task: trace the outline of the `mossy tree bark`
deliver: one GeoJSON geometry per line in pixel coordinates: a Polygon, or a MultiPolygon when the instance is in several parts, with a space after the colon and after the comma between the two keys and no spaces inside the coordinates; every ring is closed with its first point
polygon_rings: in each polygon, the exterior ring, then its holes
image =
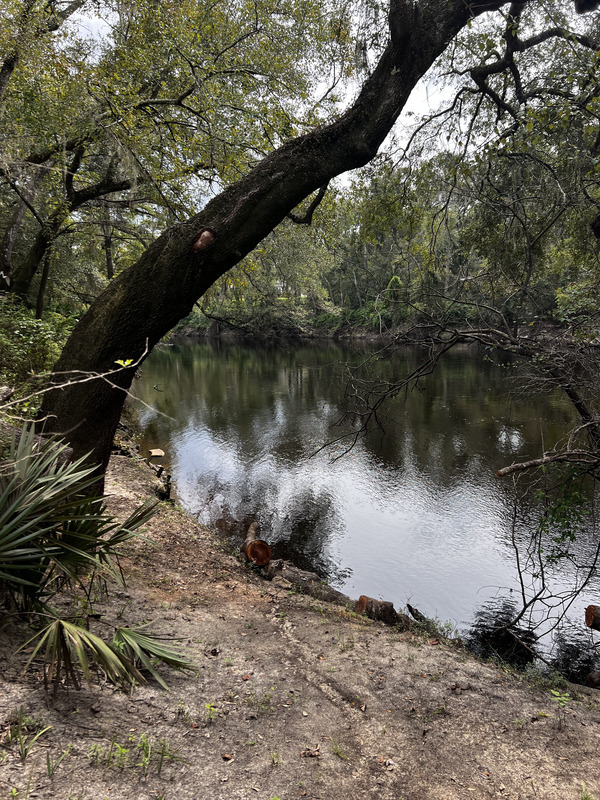
{"type": "MultiPolygon", "coordinates": [[[[243,258],[295,207],[335,176],[361,166],[373,158],[400,113],[417,82],[472,17],[507,5],[503,0],[472,2],[465,0],[392,0],[389,17],[390,41],[374,71],[365,82],[354,104],[335,122],[288,142],[268,156],[243,178],[223,191],[196,216],[165,231],[132,267],[118,275],[79,322],[55,367],[57,384],[75,370],[102,373],[115,368],[116,360],[140,359],[182,318],[188,314],[199,297],[223,274],[243,258]],[[214,232],[214,240],[204,248],[205,241],[196,241],[204,228],[214,232]]],[[[47,394],[43,408],[46,429],[65,435],[76,457],[91,451],[94,462],[106,468],[113,436],[135,370],[131,368],[115,374],[113,385],[101,380],[67,386],[47,394]]]]}

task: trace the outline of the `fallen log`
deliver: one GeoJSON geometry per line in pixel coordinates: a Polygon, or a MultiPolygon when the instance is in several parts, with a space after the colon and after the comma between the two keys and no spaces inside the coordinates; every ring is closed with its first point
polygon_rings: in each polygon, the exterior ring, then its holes
{"type": "Polygon", "coordinates": [[[407,616],[399,613],[395,610],[392,602],[379,600],[369,597],[365,595],[361,595],[355,605],[354,610],[357,614],[365,615],[371,619],[384,622],[389,625],[400,625],[403,629],[407,629],[411,625],[407,616]]]}
{"type": "Polygon", "coordinates": [[[240,548],[241,551],[249,561],[260,567],[267,566],[271,560],[271,549],[267,542],[258,538],[257,535],[260,529],[259,522],[254,522],[249,526],[245,539],[240,548]]]}
{"type": "Polygon", "coordinates": [[[270,562],[266,576],[270,579],[281,577],[297,590],[323,601],[346,605],[354,603],[348,596],[322,583],[320,577],[315,573],[299,569],[289,562],[279,559],[270,562]]]}
{"type": "Polygon", "coordinates": [[[594,671],[589,674],[586,681],[587,685],[593,688],[597,688],[600,684],[600,671],[594,671]]]}
{"type": "Polygon", "coordinates": [[[277,580],[287,588],[291,588],[320,600],[349,607],[354,607],[355,613],[364,614],[374,620],[381,621],[390,625],[400,625],[404,631],[410,627],[410,620],[406,615],[396,612],[391,602],[376,600],[363,595],[356,603],[348,596],[343,593],[324,584],[319,576],[315,573],[303,570],[282,559],[270,560],[271,553],[268,544],[257,538],[260,527],[257,522],[253,522],[248,529],[245,539],[240,548],[241,552],[260,566],[251,556],[253,546],[264,545],[268,550],[269,561],[267,562],[266,577],[270,580],[277,580]]]}
{"type": "Polygon", "coordinates": [[[585,622],[586,626],[591,628],[595,630],[600,630],[600,606],[590,605],[585,609],[585,622]]]}

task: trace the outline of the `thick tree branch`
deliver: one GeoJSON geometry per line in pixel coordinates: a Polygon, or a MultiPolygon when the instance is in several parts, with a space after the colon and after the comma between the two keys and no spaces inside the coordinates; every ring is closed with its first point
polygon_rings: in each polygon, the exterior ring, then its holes
{"type": "Polygon", "coordinates": [[[84,146],[78,146],[65,177],[65,190],[67,202],[59,203],[47,220],[42,222],[40,229],[22,261],[12,271],[11,290],[21,297],[26,297],[32,282],[50,246],[58,235],[65,221],[72,212],[89,202],[106,195],[130,189],[133,184],[132,178],[121,178],[115,175],[118,159],[115,155],[111,160],[103,177],[95,183],[78,190],[74,189],[73,180],[77,171],[81,165],[84,153],[84,146]]]}
{"type": "Polygon", "coordinates": [[[36,33],[40,36],[46,33],[55,32],[62,24],[85,4],[86,0],[75,0],[68,4],[61,11],[54,8],[54,3],[48,4],[51,9],[50,15],[44,23],[38,25],[36,33]]]}
{"type": "Polygon", "coordinates": [[[561,39],[594,51],[598,49],[598,42],[587,36],[559,26],[554,26],[524,40],[519,37],[519,28],[522,13],[526,5],[526,0],[520,0],[511,4],[504,33],[505,49],[503,54],[490,63],[485,62],[470,70],[470,75],[481,92],[490,98],[498,109],[507,113],[515,122],[514,128],[520,126],[519,108],[529,101],[553,90],[534,89],[527,92],[523,86],[519,69],[515,59],[515,53],[523,54],[552,39],[561,39]],[[489,85],[488,78],[508,72],[512,75],[515,94],[519,107],[515,107],[489,85]]]}
{"type": "Polygon", "coordinates": [[[315,211],[322,201],[327,191],[328,183],[321,187],[307,209],[304,215],[299,216],[291,212],[286,216],[296,224],[305,225],[311,225],[313,217],[315,211]]]}

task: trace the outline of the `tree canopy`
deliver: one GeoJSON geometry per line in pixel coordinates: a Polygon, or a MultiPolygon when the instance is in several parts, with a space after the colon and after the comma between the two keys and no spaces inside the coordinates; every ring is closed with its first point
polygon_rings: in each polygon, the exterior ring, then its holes
{"type": "Polygon", "coordinates": [[[12,291],[27,299],[36,288],[35,278],[53,247],[61,253],[51,271],[68,272],[86,275],[81,254],[95,242],[105,247],[107,277],[112,277],[115,263],[134,261],[162,227],[187,217],[218,188],[236,179],[269,150],[325,116],[335,104],[334,90],[315,100],[317,83],[330,81],[330,88],[347,76],[350,43],[348,9],[314,2],[207,4],[194,0],[189,3],[58,3],[15,3],[3,33],[4,62],[0,114],[2,121],[2,242],[0,267],[12,291]],[[82,19],[73,23],[74,13],[87,10],[100,33],[90,36],[82,19]]]}
{"type": "Polygon", "coordinates": [[[384,12],[377,4],[294,2],[207,4],[201,2],[99,3],[94,6],[104,23],[97,35],[85,37],[72,20],[88,8],[84,2],[12,2],[2,29],[0,203],[1,270],[11,289],[43,309],[48,286],[72,282],[88,309],[75,328],[56,367],[56,381],[71,384],[47,395],[43,408],[47,427],[67,435],[78,456],[94,446],[94,459],[104,465],[134,367],[226,272],[239,263],[285,219],[308,222],[325,210],[330,224],[326,232],[277,231],[278,259],[269,256],[269,243],[241,266],[243,281],[256,287],[268,272],[286,291],[310,297],[316,308],[326,300],[362,312],[383,326],[433,311],[440,331],[459,320],[476,328],[493,324],[509,338],[525,315],[555,305],[570,308],[578,290],[556,277],[560,263],[583,288],[594,270],[595,252],[584,232],[597,200],[598,28],[594,2],[517,2],[450,0],[393,0],[384,12]],[[434,67],[452,100],[410,136],[412,158],[392,156],[337,199],[325,190],[335,176],[365,165],[376,156],[418,83],[434,67]],[[112,372],[118,364],[131,364],[104,381],[77,383],[76,375],[112,372]]]}

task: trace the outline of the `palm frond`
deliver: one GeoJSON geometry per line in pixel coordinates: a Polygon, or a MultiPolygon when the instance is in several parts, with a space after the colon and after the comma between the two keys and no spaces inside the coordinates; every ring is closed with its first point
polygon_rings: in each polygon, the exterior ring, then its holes
{"type": "Polygon", "coordinates": [[[145,682],[144,678],[132,661],[100,637],[81,626],[62,619],[55,619],[24,644],[21,649],[37,641],[33,651],[24,669],[26,671],[39,653],[44,663],[45,686],[53,684],[55,693],[62,678],[67,683],[72,683],[76,688],[80,688],[80,682],[77,673],[77,667],[82,671],[85,678],[90,681],[92,676],[88,655],[88,650],[112,682],[132,685],[137,682],[145,682]]]}
{"type": "Polygon", "coordinates": [[[152,660],[157,660],[177,670],[195,670],[196,666],[190,661],[182,650],[171,643],[165,644],[161,637],[143,632],[141,628],[135,628],[119,627],[115,632],[112,644],[133,661],[138,660],[141,664],[164,689],[168,689],[167,684],[156,670],[152,660]]]}
{"type": "Polygon", "coordinates": [[[162,662],[175,669],[195,669],[193,665],[179,648],[137,628],[118,628],[110,643],[81,625],[57,617],[47,603],[59,584],[79,584],[87,593],[93,576],[103,572],[120,579],[119,548],[125,541],[139,534],[139,529],[153,516],[158,500],[147,502],[135,510],[124,522],[120,522],[108,513],[102,499],[88,495],[87,491],[97,478],[94,468],[87,467],[82,459],[69,464],[63,459],[65,446],[57,442],[40,445],[31,428],[25,428],[11,449],[11,459],[0,466],[0,587],[9,593],[19,608],[47,613],[53,618],[25,644],[34,646],[25,669],[39,656],[43,660],[46,686],[53,684],[55,693],[62,681],[80,687],[80,673],[89,680],[93,674],[92,662],[101,667],[112,682],[131,685],[145,680],[139,668],[144,669],[166,689],[166,683],[156,670],[156,662],[162,662]]]}
{"type": "Polygon", "coordinates": [[[110,573],[118,581],[122,576],[118,565],[119,547],[132,536],[139,535],[138,530],[153,514],[157,501],[144,504],[120,524],[108,513],[101,498],[89,496],[86,492],[97,479],[96,468],[85,466],[85,457],[68,464],[64,459],[66,446],[59,442],[40,444],[31,427],[25,427],[18,438],[13,440],[10,459],[0,466],[0,583],[23,609],[39,607],[58,576],[71,583],[81,583],[79,576],[83,569],[110,573]]]}

